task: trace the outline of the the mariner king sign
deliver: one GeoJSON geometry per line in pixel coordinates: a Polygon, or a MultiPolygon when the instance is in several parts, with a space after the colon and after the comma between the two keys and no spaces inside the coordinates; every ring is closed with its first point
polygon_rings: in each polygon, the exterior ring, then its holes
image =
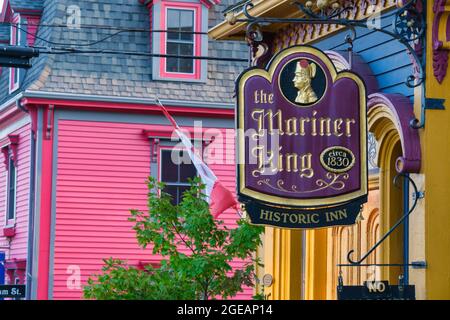
{"type": "Polygon", "coordinates": [[[349,71],[337,72],[331,60],[320,50],[307,46],[295,46],[282,51],[273,58],[266,69],[252,68],[245,71],[237,80],[238,176],[238,194],[252,223],[288,228],[314,228],[354,224],[363,204],[367,201],[367,126],[365,85],[357,75],[349,71]]]}

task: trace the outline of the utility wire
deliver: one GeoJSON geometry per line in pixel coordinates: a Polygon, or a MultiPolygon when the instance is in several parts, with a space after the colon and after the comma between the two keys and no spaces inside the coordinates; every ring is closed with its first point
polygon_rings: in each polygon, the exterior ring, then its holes
{"type": "Polygon", "coordinates": [[[184,30],[177,31],[161,30],[157,29],[143,28],[124,28],[112,26],[102,25],[86,24],[74,26],[65,24],[56,24],[34,23],[20,23],[4,22],[0,22],[0,25],[15,26],[19,25],[24,26],[49,27],[47,28],[66,28],[70,30],[85,29],[99,29],[103,30],[124,31],[133,32],[137,33],[141,33],[145,32],[146,33],[150,32],[161,33],[171,32],[182,33],[197,34],[204,35],[208,35],[208,32],[192,31],[182,31],[184,30]]]}
{"type": "Polygon", "coordinates": [[[28,48],[38,49],[40,54],[53,54],[57,55],[68,54],[111,54],[118,55],[141,56],[152,57],[189,59],[202,60],[221,61],[240,62],[248,62],[248,59],[236,58],[226,58],[202,56],[194,56],[167,54],[162,54],[146,52],[127,51],[99,49],[83,50],[77,49],[76,47],[89,47],[106,41],[122,33],[131,32],[173,33],[199,35],[208,35],[208,32],[201,32],[178,30],[177,31],[165,30],[137,29],[130,28],[128,29],[122,29],[110,26],[88,25],[81,26],[83,28],[115,30],[115,32],[99,40],[88,43],[77,43],[73,48],[74,44],[56,42],[45,39],[34,34],[21,27],[24,26],[30,26],[68,28],[68,25],[42,24],[26,24],[12,23],[9,22],[5,23],[0,23],[0,25],[9,25],[30,35],[50,45],[60,47],[53,47],[33,46],[28,48]]]}
{"type": "MultiPolygon", "coordinates": [[[[119,30],[97,41],[86,43],[77,44],[77,46],[87,47],[95,45],[103,42],[113,37],[122,33],[144,32],[163,33],[176,33],[180,34],[203,35],[208,35],[208,33],[204,32],[187,31],[181,30],[174,31],[166,30],[153,30],[131,29],[117,29],[119,30]]],[[[67,46],[71,44],[65,43],[54,42],[43,38],[21,27],[27,24],[20,24],[14,23],[16,24],[8,23],[17,30],[21,30],[23,32],[49,44],[54,45],[58,45],[67,46]]]]}
{"type": "Polygon", "coordinates": [[[171,58],[189,59],[200,60],[220,61],[241,62],[248,62],[248,59],[238,58],[223,58],[219,57],[199,56],[178,55],[170,54],[162,54],[146,52],[131,51],[109,50],[102,49],[94,50],[95,49],[87,50],[82,50],[74,48],[52,48],[34,47],[30,47],[39,50],[39,54],[53,54],[57,55],[70,54],[108,54],[117,55],[140,56],[150,57],[171,58]]]}

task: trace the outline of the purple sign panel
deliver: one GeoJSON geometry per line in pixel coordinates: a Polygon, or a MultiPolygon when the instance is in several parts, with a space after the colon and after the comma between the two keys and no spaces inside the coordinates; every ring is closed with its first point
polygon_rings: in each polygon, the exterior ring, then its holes
{"type": "Polygon", "coordinates": [[[273,58],[266,69],[253,68],[246,71],[240,76],[237,83],[238,99],[237,127],[238,131],[238,195],[245,205],[252,222],[290,228],[309,228],[353,224],[363,203],[367,201],[367,136],[366,95],[364,83],[356,74],[346,71],[338,73],[330,59],[320,50],[307,46],[295,46],[281,52],[273,58]]]}

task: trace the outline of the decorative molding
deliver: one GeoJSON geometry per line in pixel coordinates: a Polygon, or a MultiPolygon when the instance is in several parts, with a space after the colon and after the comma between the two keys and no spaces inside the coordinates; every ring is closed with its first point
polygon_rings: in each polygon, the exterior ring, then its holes
{"type": "Polygon", "coordinates": [[[9,270],[25,270],[26,268],[26,259],[20,259],[12,258],[14,259],[9,259],[5,261],[5,268],[9,270]]]}
{"type": "Polygon", "coordinates": [[[9,0],[4,0],[3,3],[3,7],[0,7],[0,22],[9,22],[12,16],[13,12],[9,0]]]}
{"type": "Polygon", "coordinates": [[[16,235],[16,231],[15,227],[6,227],[4,228],[3,229],[3,236],[9,238],[11,238],[15,236],[16,235]]]}
{"type": "Polygon", "coordinates": [[[396,164],[396,168],[399,173],[419,173],[421,168],[421,155],[420,138],[418,132],[409,126],[410,119],[414,118],[413,108],[409,99],[399,94],[387,94],[377,93],[368,96],[368,105],[369,131],[373,132],[379,143],[379,148],[382,144],[382,138],[388,136],[386,131],[395,130],[399,136],[402,149],[402,156],[397,159],[396,164]]]}
{"type": "Polygon", "coordinates": [[[379,169],[377,163],[376,158],[377,160],[377,152],[378,148],[377,146],[378,144],[375,137],[373,133],[369,132],[368,137],[368,164],[369,170],[375,170],[379,169]]]}
{"type": "Polygon", "coordinates": [[[44,139],[49,140],[51,139],[53,131],[54,123],[54,112],[55,106],[53,105],[49,105],[44,107],[44,122],[45,132],[44,139]]]}
{"type": "Polygon", "coordinates": [[[157,163],[158,156],[160,148],[160,140],[161,139],[152,137],[153,138],[149,138],[150,144],[150,162],[153,163],[157,163]]]}
{"type": "Polygon", "coordinates": [[[209,9],[213,6],[221,3],[221,0],[201,0],[199,1],[209,9]]]}
{"type": "Polygon", "coordinates": [[[0,141],[1,151],[3,153],[4,157],[4,164],[7,171],[9,170],[9,155],[11,154],[14,165],[17,167],[17,155],[18,151],[19,135],[15,134],[10,134],[5,138],[0,141]]]}
{"type": "Polygon", "coordinates": [[[256,67],[263,68],[268,63],[271,57],[272,47],[272,36],[269,34],[265,34],[262,41],[248,41],[248,45],[250,46],[250,50],[252,55],[252,61],[251,65],[256,67]]]}
{"type": "Polygon", "coordinates": [[[150,259],[148,260],[139,260],[138,263],[138,269],[142,270],[146,268],[147,266],[151,266],[152,268],[157,269],[161,267],[161,260],[157,259],[150,259]]]}
{"type": "MultiPolygon", "coordinates": [[[[306,44],[318,40],[318,39],[329,35],[345,28],[344,26],[332,25],[317,25],[289,24],[289,25],[281,29],[274,38],[274,42],[273,46],[274,54],[290,46],[301,44],[306,44]]],[[[356,3],[351,11],[346,11],[341,14],[341,18],[354,19],[362,20],[396,6],[396,1],[392,0],[381,0],[377,2],[376,0],[358,0],[354,1],[346,0],[346,4],[349,5],[356,3]],[[370,10],[375,4],[379,10],[374,12],[370,10]]]]}
{"type": "Polygon", "coordinates": [[[379,188],[379,184],[380,180],[379,178],[379,174],[372,174],[374,175],[370,175],[369,178],[368,185],[369,183],[369,191],[376,190],[380,189],[379,188]]]}
{"type": "Polygon", "coordinates": [[[350,56],[348,52],[336,51],[328,50],[324,52],[332,61],[338,71],[348,70],[352,71],[356,73],[363,79],[366,86],[367,95],[378,92],[379,90],[378,82],[372,71],[370,67],[359,55],[352,52],[351,55],[351,66],[349,60],[350,60],[350,56]]]}
{"type": "Polygon", "coordinates": [[[450,12],[450,0],[434,0],[433,11],[435,15],[432,26],[432,35],[433,57],[433,67],[434,75],[438,82],[441,84],[447,73],[449,53],[450,51],[450,22],[449,18],[450,12]]]}
{"type": "MultiPolygon", "coordinates": [[[[174,132],[174,128],[171,126],[161,126],[151,130],[143,130],[143,135],[149,140],[150,144],[150,159],[151,163],[157,163],[158,157],[159,152],[161,144],[161,140],[180,141],[178,137],[174,132]]],[[[204,139],[204,132],[201,132],[201,135],[198,137],[193,130],[188,129],[191,141],[197,141],[201,142],[202,151],[212,143],[214,142],[214,137],[211,137],[211,139],[204,139]]]]}
{"type": "MultiPolygon", "coordinates": [[[[209,9],[213,6],[221,3],[221,0],[199,0],[200,3],[204,5],[209,9]]],[[[139,0],[140,3],[144,5],[148,8],[150,9],[154,2],[157,2],[153,0],[139,0]]]]}

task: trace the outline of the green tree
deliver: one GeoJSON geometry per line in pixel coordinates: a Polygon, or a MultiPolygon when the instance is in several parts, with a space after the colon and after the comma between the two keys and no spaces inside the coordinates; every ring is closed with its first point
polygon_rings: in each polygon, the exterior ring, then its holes
{"type": "Polygon", "coordinates": [[[165,186],[151,178],[148,182],[148,212],[132,210],[130,221],[135,223],[134,227],[139,245],[144,248],[151,245],[153,253],[163,256],[160,268],[146,267],[144,271],[128,266],[123,261],[111,259],[106,260],[101,274],[90,278],[84,289],[84,297],[94,299],[150,299],[154,300],[173,299],[208,299],[232,297],[243,290],[243,286],[254,286],[255,278],[255,265],[261,262],[253,256],[261,241],[261,234],[265,228],[251,225],[244,219],[238,219],[236,228],[228,229],[223,222],[215,220],[211,214],[203,192],[204,186],[197,177],[191,181],[191,186],[183,195],[182,201],[177,205],[173,205],[169,194],[163,191],[165,186]],[[242,259],[245,263],[243,268],[233,270],[230,264],[233,259],[242,259]]]}

